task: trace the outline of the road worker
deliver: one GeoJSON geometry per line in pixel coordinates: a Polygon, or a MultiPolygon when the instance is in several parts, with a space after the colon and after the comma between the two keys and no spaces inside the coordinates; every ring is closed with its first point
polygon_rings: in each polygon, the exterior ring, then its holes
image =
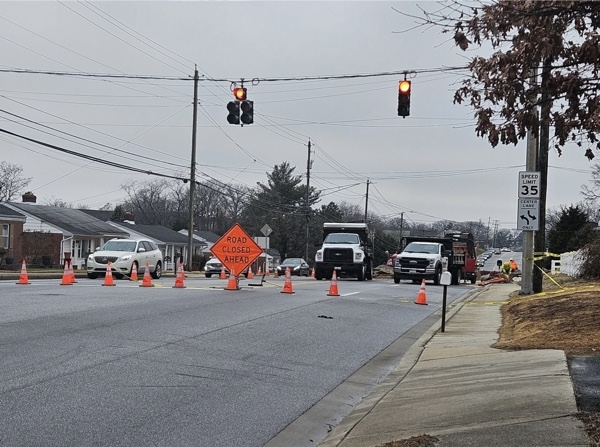
{"type": "Polygon", "coordinates": [[[519,270],[517,262],[512,258],[509,260],[511,272],[515,272],[519,270]]]}

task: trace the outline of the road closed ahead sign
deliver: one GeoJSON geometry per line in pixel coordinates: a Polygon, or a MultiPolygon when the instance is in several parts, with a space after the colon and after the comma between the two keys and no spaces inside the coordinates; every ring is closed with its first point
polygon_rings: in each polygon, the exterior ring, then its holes
{"type": "Polygon", "coordinates": [[[232,274],[234,276],[240,275],[263,251],[261,247],[255,242],[239,224],[236,224],[231,228],[212,246],[211,251],[232,274]]]}

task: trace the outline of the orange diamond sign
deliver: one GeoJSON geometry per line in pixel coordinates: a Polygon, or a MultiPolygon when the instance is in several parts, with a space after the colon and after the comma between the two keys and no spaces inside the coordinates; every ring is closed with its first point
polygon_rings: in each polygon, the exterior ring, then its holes
{"type": "Polygon", "coordinates": [[[248,234],[239,224],[236,224],[231,228],[211,247],[211,251],[232,274],[233,276],[237,276],[262,254],[263,250],[248,234]]]}

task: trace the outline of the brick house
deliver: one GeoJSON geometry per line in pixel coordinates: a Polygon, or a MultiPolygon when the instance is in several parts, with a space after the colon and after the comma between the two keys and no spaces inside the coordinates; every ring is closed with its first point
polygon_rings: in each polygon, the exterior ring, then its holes
{"type": "Polygon", "coordinates": [[[11,265],[18,264],[23,258],[22,243],[23,226],[27,218],[22,214],[0,203],[0,266],[5,265],[11,265]]]}

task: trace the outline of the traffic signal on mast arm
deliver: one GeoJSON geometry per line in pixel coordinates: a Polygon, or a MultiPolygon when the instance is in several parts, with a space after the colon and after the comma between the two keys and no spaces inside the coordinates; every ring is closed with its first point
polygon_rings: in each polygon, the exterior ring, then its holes
{"type": "Polygon", "coordinates": [[[410,115],[410,105],[411,85],[411,81],[405,80],[399,81],[398,90],[398,116],[402,116],[404,118],[410,115]]]}

